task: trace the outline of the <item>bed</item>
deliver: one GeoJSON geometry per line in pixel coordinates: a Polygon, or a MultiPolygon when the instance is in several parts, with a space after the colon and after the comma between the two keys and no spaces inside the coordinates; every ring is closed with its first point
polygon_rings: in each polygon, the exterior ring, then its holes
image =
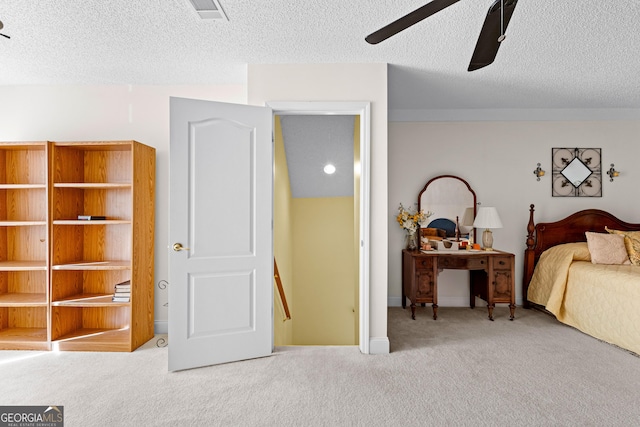
{"type": "Polygon", "coordinates": [[[555,316],[558,320],[587,334],[640,355],[640,259],[633,246],[637,249],[640,237],[640,224],[628,223],[605,211],[594,209],[582,210],[556,222],[534,223],[534,205],[531,205],[527,233],[523,280],[523,307],[528,308],[537,308],[555,316]],[[600,258],[620,251],[618,241],[622,243],[628,259],[603,262],[600,258]],[[606,238],[607,242],[615,241],[616,250],[606,246],[607,251],[602,251],[593,243],[610,235],[618,236],[606,238]]]}

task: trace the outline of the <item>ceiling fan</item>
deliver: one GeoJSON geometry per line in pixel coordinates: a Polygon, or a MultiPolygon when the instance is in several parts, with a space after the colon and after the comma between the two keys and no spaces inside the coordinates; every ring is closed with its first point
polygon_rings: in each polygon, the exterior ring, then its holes
{"type": "MultiPolygon", "coordinates": [[[[505,32],[518,0],[495,0],[490,7],[481,30],[468,70],[473,71],[485,67],[494,61],[501,43],[505,38],[505,32]]],[[[460,0],[434,0],[427,4],[402,17],[369,35],[364,39],[371,44],[377,44],[459,1],[460,0]]]]}
{"type": "MultiPolygon", "coordinates": [[[[10,39],[10,36],[0,33],[0,36],[2,36],[8,39],[10,39]]],[[[0,23],[0,31],[3,27],[4,25],[1,20],[0,23]]]]}

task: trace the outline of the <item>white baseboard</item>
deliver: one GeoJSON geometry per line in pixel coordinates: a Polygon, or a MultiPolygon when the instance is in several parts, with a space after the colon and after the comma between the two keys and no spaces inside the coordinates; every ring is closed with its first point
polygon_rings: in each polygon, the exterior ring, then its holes
{"type": "Polygon", "coordinates": [[[388,337],[370,337],[369,353],[372,355],[383,354],[389,354],[390,350],[390,345],[388,337]]]}
{"type": "Polygon", "coordinates": [[[167,334],[168,332],[168,321],[166,320],[161,320],[159,321],[155,321],[154,324],[154,333],[157,334],[167,334]]]}

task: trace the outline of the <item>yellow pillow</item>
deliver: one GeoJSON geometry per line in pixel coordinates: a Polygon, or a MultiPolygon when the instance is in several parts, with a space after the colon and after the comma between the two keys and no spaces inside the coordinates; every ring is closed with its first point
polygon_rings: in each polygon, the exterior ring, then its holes
{"type": "Polygon", "coordinates": [[[616,234],[623,235],[624,239],[625,247],[630,260],[632,264],[636,265],[640,265],[640,231],[630,231],[612,230],[605,227],[606,231],[612,234],[616,234]]]}

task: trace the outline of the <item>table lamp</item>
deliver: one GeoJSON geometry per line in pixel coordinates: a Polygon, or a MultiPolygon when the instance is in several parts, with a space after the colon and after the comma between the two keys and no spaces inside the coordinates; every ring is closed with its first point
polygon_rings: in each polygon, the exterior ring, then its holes
{"type": "Polygon", "coordinates": [[[472,226],[479,228],[485,228],[482,238],[482,242],[484,250],[493,250],[493,238],[491,229],[502,228],[503,226],[497,211],[495,207],[480,207],[474,222],[472,226]]]}

